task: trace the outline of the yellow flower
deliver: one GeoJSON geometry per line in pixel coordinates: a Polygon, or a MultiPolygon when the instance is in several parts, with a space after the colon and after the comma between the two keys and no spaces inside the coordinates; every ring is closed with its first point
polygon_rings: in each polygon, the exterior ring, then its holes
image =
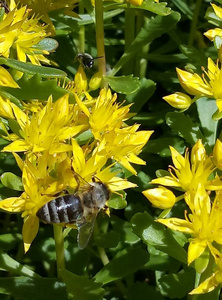
{"type": "Polygon", "coordinates": [[[97,148],[98,150],[98,154],[105,157],[114,159],[127,169],[133,174],[135,175],[137,174],[136,170],[132,167],[131,163],[143,165],[147,163],[137,156],[142,152],[142,149],[149,139],[153,131],[137,131],[140,125],[133,125],[125,128],[113,130],[106,133],[104,133],[103,137],[97,148]]]}
{"type": "Polygon", "coordinates": [[[44,57],[45,54],[49,54],[49,52],[47,51],[35,48],[36,45],[47,36],[45,31],[46,27],[38,24],[39,18],[35,17],[29,18],[29,10],[25,7],[21,7],[19,10],[16,6],[14,0],[10,0],[10,12],[4,15],[4,19],[0,23],[0,55],[1,55],[7,58],[9,57],[18,59],[19,60],[25,62],[29,59],[33,64],[40,64],[40,62],[49,63],[49,60],[44,57]],[[13,54],[16,53],[16,55],[13,54]]]}
{"type": "Polygon", "coordinates": [[[197,74],[196,73],[192,74],[188,72],[178,69],[177,70],[179,80],[181,85],[184,89],[187,92],[192,95],[199,96],[199,97],[204,96],[210,97],[216,99],[216,103],[219,110],[220,112],[222,109],[222,93],[221,88],[222,72],[218,65],[213,62],[211,58],[208,58],[208,72],[204,71],[208,79],[206,80],[204,76],[204,74],[202,78],[197,74]]]}
{"type": "Polygon", "coordinates": [[[22,182],[23,180],[24,191],[20,197],[14,197],[5,199],[0,202],[0,208],[6,211],[14,213],[23,212],[21,217],[24,217],[24,223],[22,231],[23,238],[24,244],[25,252],[27,252],[30,246],[38,231],[39,225],[39,220],[36,214],[39,208],[49,201],[55,197],[49,195],[55,194],[59,190],[53,190],[50,185],[53,180],[49,173],[47,169],[47,156],[42,156],[38,162],[37,166],[35,167],[29,162],[27,160],[23,167],[22,182]]]}
{"type": "Polygon", "coordinates": [[[90,149],[85,149],[85,151],[79,146],[76,140],[72,139],[73,154],[72,161],[72,167],[75,173],[76,173],[87,182],[91,182],[94,175],[103,182],[107,184],[111,191],[116,191],[125,189],[135,187],[136,185],[124,179],[117,177],[117,172],[110,172],[110,166],[104,168],[107,161],[107,157],[98,155],[96,150],[92,152],[90,149]],[[88,158],[88,153],[92,153],[92,156],[88,158]]]}
{"type": "Polygon", "coordinates": [[[188,255],[188,264],[189,264],[199,257],[204,251],[208,247],[210,251],[212,248],[211,246],[213,242],[215,242],[221,245],[222,243],[222,238],[221,217],[222,209],[221,192],[218,192],[212,205],[209,195],[206,192],[203,186],[200,183],[195,194],[189,192],[185,194],[185,200],[191,210],[191,214],[187,215],[185,212],[185,220],[177,218],[161,219],[156,220],[161,223],[174,230],[180,231],[191,235],[193,237],[189,240],[188,255]]]}
{"type": "Polygon", "coordinates": [[[164,187],[160,187],[156,188],[150,189],[143,191],[144,196],[156,207],[163,209],[171,208],[175,203],[176,202],[176,198],[174,194],[171,191],[164,187]]]}
{"type": "Polygon", "coordinates": [[[12,103],[10,104],[16,119],[21,129],[19,135],[16,140],[4,148],[3,151],[14,152],[26,152],[33,153],[47,151],[52,154],[70,151],[73,147],[64,141],[78,134],[88,127],[86,125],[73,122],[73,114],[69,111],[68,94],[67,94],[53,103],[50,96],[47,103],[47,105],[43,108],[30,116],[24,113],[22,110],[12,103]]]}
{"type": "MultiPolygon", "coordinates": [[[[222,37],[222,29],[218,28],[216,28],[214,29],[209,30],[203,34],[205,35],[205,36],[212,41],[213,41],[216,36],[222,37]]],[[[212,3],[211,4],[215,13],[218,18],[222,19],[222,8],[212,3]]]]}
{"type": "Polygon", "coordinates": [[[129,112],[130,105],[123,106],[117,103],[116,104],[117,96],[115,93],[113,96],[110,90],[102,89],[98,98],[94,102],[90,110],[84,102],[80,100],[76,94],[75,97],[77,103],[84,113],[88,116],[91,129],[93,134],[96,139],[100,140],[105,132],[109,132],[116,128],[120,128],[123,126],[123,122],[129,118],[128,114],[129,112]]]}
{"type": "Polygon", "coordinates": [[[183,93],[177,92],[176,93],[163,97],[164,100],[169,103],[172,107],[180,109],[185,109],[189,108],[192,103],[192,102],[191,98],[187,95],[183,93]]]}
{"type": "Polygon", "coordinates": [[[222,183],[219,177],[217,177],[213,180],[209,180],[209,176],[212,174],[215,169],[215,167],[211,160],[211,158],[207,156],[206,152],[201,140],[197,140],[199,141],[194,145],[189,160],[189,153],[187,150],[184,157],[179,153],[172,147],[170,147],[172,158],[174,165],[169,167],[170,176],[166,176],[155,179],[150,182],[167,186],[178,187],[185,191],[191,190],[195,191],[200,183],[204,186],[206,190],[218,190],[222,188],[222,183]]]}
{"type": "Polygon", "coordinates": [[[19,3],[22,3],[32,9],[33,13],[38,15],[41,16],[41,19],[50,26],[50,31],[55,35],[55,31],[54,26],[49,16],[49,12],[63,9],[63,14],[66,15],[70,15],[74,17],[78,17],[78,15],[77,14],[73,12],[75,5],[78,1],[76,0],[30,0],[16,0],[18,4],[19,3]]]}

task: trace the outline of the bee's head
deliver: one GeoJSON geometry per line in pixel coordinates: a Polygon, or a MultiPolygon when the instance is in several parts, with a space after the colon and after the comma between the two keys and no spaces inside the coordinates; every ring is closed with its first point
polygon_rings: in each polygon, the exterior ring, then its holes
{"type": "Polygon", "coordinates": [[[110,192],[106,184],[105,184],[101,182],[94,182],[93,184],[92,182],[93,189],[92,196],[93,200],[99,208],[103,208],[104,207],[106,202],[109,198],[110,196],[110,192]]]}

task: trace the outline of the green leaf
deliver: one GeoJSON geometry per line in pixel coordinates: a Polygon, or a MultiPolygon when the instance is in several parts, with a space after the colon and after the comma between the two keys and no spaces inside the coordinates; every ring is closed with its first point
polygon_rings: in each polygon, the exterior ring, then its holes
{"type": "MultiPolygon", "coordinates": [[[[39,275],[35,273],[31,270],[21,264],[9,256],[8,254],[4,253],[0,250],[0,268],[13,274],[24,276],[35,277],[40,277],[39,275]]],[[[1,290],[1,283],[0,285],[0,292],[1,290]]]]}
{"type": "Polygon", "coordinates": [[[118,252],[111,261],[100,270],[95,276],[96,282],[101,282],[104,284],[111,282],[124,277],[130,274],[134,273],[145,265],[149,258],[149,256],[147,252],[139,248],[132,248],[130,247],[118,252]]]}
{"type": "Polygon", "coordinates": [[[54,39],[50,38],[45,38],[38,43],[39,44],[33,45],[34,50],[35,49],[44,50],[51,52],[55,50],[58,46],[58,42],[54,39]]]}
{"type": "Polygon", "coordinates": [[[14,248],[14,246],[22,240],[22,235],[17,233],[8,233],[0,235],[0,249],[5,250],[3,251],[8,251],[14,248]]]}
{"type": "Polygon", "coordinates": [[[125,221],[115,216],[112,216],[111,219],[111,223],[116,233],[117,231],[119,235],[119,241],[122,241],[129,244],[133,244],[137,243],[140,239],[138,237],[133,231],[131,223],[127,221],[125,221]]]}
{"type": "Polygon", "coordinates": [[[17,121],[13,119],[9,119],[8,121],[8,125],[13,132],[14,133],[18,136],[23,139],[22,134],[22,130],[20,126],[17,121]]]}
{"type": "Polygon", "coordinates": [[[118,244],[120,240],[120,234],[114,231],[110,231],[108,232],[103,234],[97,235],[96,236],[94,239],[94,241],[97,247],[110,248],[116,247],[118,244]]]}
{"type": "Polygon", "coordinates": [[[189,3],[186,2],[188,1],[175,0],[171,0],[174,5],[187,17],[191,20],[193,17],[193,13],[191,9],[190,8],[189,3]]]}
{"type": "Polygon", "coordinates": [[[126,197],[126,193],[123,191],[117,193],[120,193],[118,194],[112,193],[110,198],[107,202],[108,207],[111,208],[118,209],[122,209],[126,207],[127,205],[126,197]]]}
{"type": "Polygon", "coordinates": [[[64,71],[57,69],[49,67],[40,66],[31,64],[32,63],[26,63],[13,59],[7,58],[0,58],[0,65],[2,65],[3,64],[8,66],[19,71],[28,73],[33,75],[38,74],[42,77],[44,77],[61,78],[66,77],[67,74],[64,71]]]}
{"type": "Polygon", "coordinates": [[[168,112],[166,116],[166,122],[169,127],[176,133],[181,137],[183,137],[189,144],[193,145],[199,140],[197,139],[202,139],[205,144],[206,140],[199,128],[199,124],[194,124],[189,116],[184,114],[185,113],[177,112],[168,112]]]}
{"type": "MultiPolygon", "coordinates": [[[[4,88],[4,90],[12,95],[18,99],[23,101],[26,100],[39,99],[37,100],[42,101],[47,100],[50,95],[52,95],[54,101],[66,94],[68,93],[68,91],[58,86],[58,84],[56,80],[42,80],[40,75],[38,74],[35,75],[30,78],[27,74],[24,74],[22,78],[16,82],[19,84],[20,88],[21,89],[4,88]]],[[[73,103],[75,102],[74,97],[72,93],[70,93],[70,102],[73,103]]]]}
{"type": "Polygon", "coordinates": [[[131,111],[136,112],[140,111],[143,106],[149,99],[153,94],[154,93],[156,88],[156,84],[151,80],[143,78],[143,79],[140,80],[140,86],[139,90],[132,93],[126,97],[127,103],[133,103],[133,105],[131,111]]]}
{"type": "Polygon", "coordinates": [[[14,190],[21,191],[23,191],[24,190],[22,182],[22,178],[10,172],[6,172],[1,175],[1,181],[4,186],[14,190]]]}
{"type": "Polygon", "coordinates": [[[190,268],[185,269],[187,270],[183,270],[176,274],[169,274],[161,276],[158,280],[158,286],[161,291],[161,294],[167,297],[176,299],[180,299],[184,297],[194,288],[195,276],[195,270],[190,268]]]}
{"type": "Polygon", "coordinates": [[[183,153],[185,148],[184,142],[183,140],[178,138],[169,137],[167,138],[160,138],[153,140],[148,141],[147,145],[143,148],[143,152],[152,153],[154,153],[159,155],[162,157],[164,157],[171,156],[171,152],[169,146],[173,146],[178,152],[183,153]]]}
{"type": "Polygon", "coordinates": [[[159,291],[157,291],[157,288],[145,282],[135,282],[137,283],[133,283],[127,290],[127,300],[143,300],[147,299],[158,300],[164,300],[159,291]]]}
{"type": "Polygon", "coordinates": [[[151,18],[149,22],[141,30],[132,43],[127,49],[126,51],[119,60],[112,70],[109,75],[112,76],[114,75],[130,60],[146,45],[150,43],[158,37],[172,29],[180,19],[180,14],[176,12],[172,12],[170,15],[166,16],[156,16],[155,18],[151,18]]]}
{"type": "Polygon", "coordinates": [[[217,108],[216,101],[212,99],[210,99],[206,97],[201,97],[203,98],[199,98],[196,102],[198,114],[202,129],[203,133],[203,134],[208,145],[213,147],[215,143],[217,135],[217,131],[218,121],[212,119],[213,114],[217,111],[217,108]]]}
{"type": "Polygon", "coordinates": [[[208,7],[205,17],[209,22],[210,23],[216,26],[217,27],[221,27],[222,25],[222,21],[215,13],[212,7],[208,7]]]}
{"type": "Polygon", "coordinates": [[[101,288],[101,284],[100,283],[96,283],[94,279],[87,279],[89,278],[83,276],[79,276],[70,272],[66,270],[62,270],[64,271],[61,271],[62,277],[66,285],[68,291],[73,295],[72,299],[97,300],[103,299],[103,296],[105,292],[104,289],[101,288]]]}
{"type": "Polygon", "coordinates": [[[135,214],[131,221],[133,227],[133,231],[148,245],[151,245],[164,252],[176,259],[184,263],[187,263],[187,253],[179,244],[174,238],[170,230],[164,228],[164,226],[159,223],[154,221],[154,220],[148,213],[144,212],[145,213],[139,213],[135,214]]]}
{"type": "Polygon", "coordinates": [[[180,49],[183,54],[188,58],[190,62],[193,62],[197,64],[201,68],[203,65],[206,69],[207,67],[207,57],[204,51],[199,50],[196,48],[191,46],[185,45],[180,45],[180,49]]]}
{"type": "Polygon", "coordinates": [[[57,299],[68,300],[68,298],[65,287],[65,284],[60,281],[56,279],[50,278],[41,278],[19,277],[13,277],[9,278],[0,278],[0,294],[4,294],[12,296],[14,300],[40,300],[38,299],[45,300],[53,300],[57,299]]]}
{"type": "Polygon", "coordinates": [[[137,91],[140,87],[140,83],[139,78],[135,77],[132,76],[134,75],[123,76],[125,75],[117,77],[111,76],[104,76],[104,80],[106,80],[109,84],[111,88],[115,91],[119,93],[126,94],[131,94],[137,91]]]}
{"type": "MultiPolygon", "coordinates": [[[[165,16],[170,14],[171,12],[171,8],[165,6],[168,4],[166,2],[156,3],[152,0],[146,0],[148,1],[144,1],[141,5],[137,6],[133,5],[130,5],[130,8],[135,9],[140,9],[152,12],[158,15],[165,16]]],[[[126,8],[128,7],[127,4],[124,4],[119,7],[122,7],[126,8]]]]}
{"type": "Polygon", "coordinates": [[[215,36],[214,41],[214,45],[217,50],[219,50],[221,48],[222,44],[222,38],[219,36],[215,36]]]}

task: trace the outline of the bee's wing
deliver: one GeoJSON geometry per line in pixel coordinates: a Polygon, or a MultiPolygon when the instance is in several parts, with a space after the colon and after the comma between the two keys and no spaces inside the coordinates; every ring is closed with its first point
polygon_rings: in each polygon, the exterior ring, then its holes
{"type": "Polygon", "coordinates": [[[77,236],[78,245],[79,249],[84,249],[88,243],[93,232],[93,230],[95,222],[97,215],[98,214],[95,214],[90,222],[87,222],[83,224],[78,226],[78,238],[77,236]]]}

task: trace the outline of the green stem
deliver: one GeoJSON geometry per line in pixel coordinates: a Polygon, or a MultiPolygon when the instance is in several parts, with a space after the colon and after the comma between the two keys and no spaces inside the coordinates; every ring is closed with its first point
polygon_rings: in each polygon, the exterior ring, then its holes
{"type": "Polygon", "coordinates": [[[194,13],[192,20],[190,32],[189,36],[188,45],[192,46],[194,41],[196,30],[198,19],[199,15],[202,2],[202,0],[196,0],[196,3],[194,13]]]}
{"type": "Polygon", "coordinates": [[[97,52],[97,56],[100,57],[102,57],[98,60],[98,64],[99,72],[100,72],[104,75],[106,75],[106,62],[105,55],[104,36],[104,32],[103,13],[103,1],[101,0],[95,0],[95,11],[96,31],[96,36],[97,52]]]}
{"type": "MultiPolygon", "coordinates": [[[[131,7],[127,7],[125,11],[125,52],[134,40],[135,36],[135,10],[130,8],[131,7]]],[[[124,66],[123,73],[126,75],[133,73],[134,60],[131,60],[124,66]]]]}
{"type": "Polygon", "coordinates": [[[57,275],[60,279],[62,277],[61,274],[61,270],[62,272],[65,268],[65,264],[64,249],[64,245],[63,232],[62,227],[57,225],[53,225],[54,235],[56,252],[57,268],[57,275]]]}
{"type": "MultiPolygon", "coordinates": [[[[80,25],[79,34],[79,47],[78,51],[81,53],[84,53],[85,51],[85,29],[84,25],[80,25]]],[[[84,14],[84,10],[83,1],[79,1],[79,15],[84,14]]]]}

